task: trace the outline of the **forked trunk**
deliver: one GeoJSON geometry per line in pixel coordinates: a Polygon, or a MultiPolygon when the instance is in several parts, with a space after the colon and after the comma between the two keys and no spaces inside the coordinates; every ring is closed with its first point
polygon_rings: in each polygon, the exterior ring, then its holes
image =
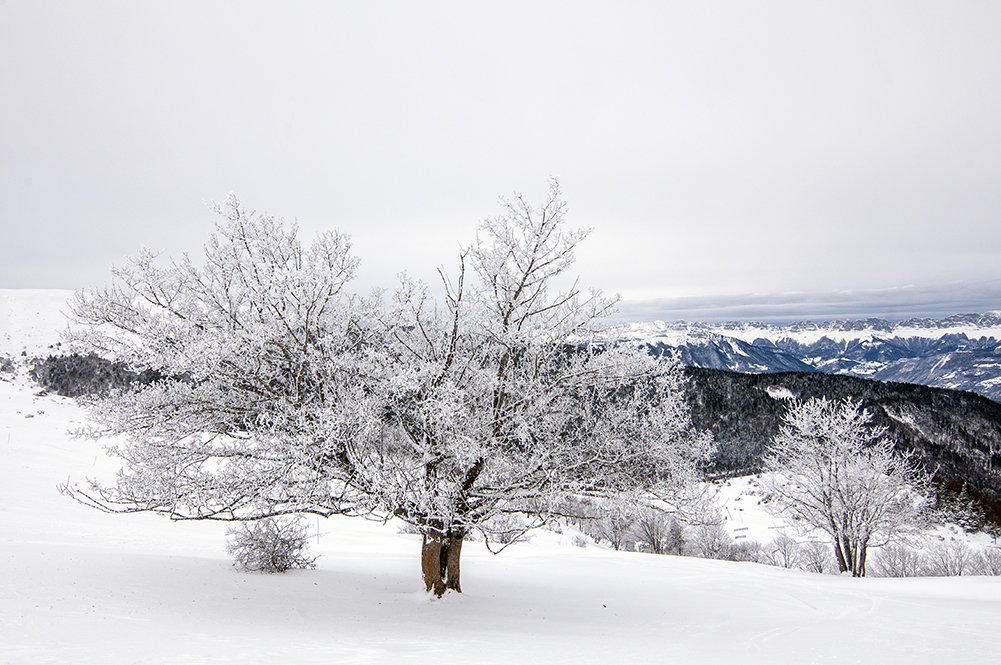
{"type": "Polygon", "coordinates": [[[465,534],[464,530],[451,530],[447,536],[425,535],[422,544],[422,572],[427,591],[432,592],[439,598],[449,589],[461,593],[460,578],[460,562],[462,543],[465,534]]]}
{"type": "Polygon", "coordinates": [[[840,571],[842,573],[850,571],[854,577],[865,577],[866,563],[867,542],[855,543],[849,540],[848,536],[843,536],[835,541],[835,551],[840,571]]]}

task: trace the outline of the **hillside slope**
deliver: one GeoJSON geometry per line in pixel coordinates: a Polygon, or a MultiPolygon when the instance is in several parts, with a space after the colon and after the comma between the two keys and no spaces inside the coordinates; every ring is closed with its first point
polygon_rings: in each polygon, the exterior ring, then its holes
{"type": "Polygon", "coordinates": [[[977,394],[910,384],[874,381],[850,376],[814,373],[743,374],[718,370],[689,367],[685,371],[690,380],[688,399],[695,425],[713,432],[720,447],[713,472],[721,474],[744,473],[758,470],[769,440],[777,433],[790,399],[806,400],[812,397],[849,398],[860,401],[873,415],[873,425],[887,427],[887,436],[900,451],[913,451],[920,462],[944,480],[959,479],[996,500],[1001,499],[1001,404],[977,394]]]}

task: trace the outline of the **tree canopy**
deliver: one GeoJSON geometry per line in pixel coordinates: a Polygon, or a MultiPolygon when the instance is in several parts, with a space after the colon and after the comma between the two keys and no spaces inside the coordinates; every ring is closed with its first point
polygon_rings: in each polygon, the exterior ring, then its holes
{"type": "Polygon", "coordinates": [[[572,265],[574,249],[588,233],[564,228],[565,205],[554,180],[546,203],[535,209],[520,197],[504,202],[504,214],[482,223],[477,241],[463,250],[454,277],[441,270],[445,298],[438,304],[427,285],[403,277],[397,290],[361,297],[345,292],[357,265],[346,236],[329,231],[306,249],[280,219],[246,212],[233,196],[219,211],[221,219],[199,266],[187,258],[160,268],[153,253],[143,252],[118,271],[111,287],[77,295],[75,313],[83,328],[74,341],[139,369],[156,369],[164,379],[89,401],[94,436],[121,436],[124,442],[112,450],[126,462],[115,486],[67,487],[63,491],[104,510],[163,512],[176,519],[245,520],[290,513],[375,515],[402,519],[424,533],[423,568],[429,591],[459,590],[459,552],[466,533],[510,528],[498,517],[513,511],[550,516],[566,495],[642,489],[663,494],[692,481],[711,450],[711,438],[693,432],[683,400],[680,367],[632,349],[606,348],[596,336],[614,301],[576,287],[556,292],[552,282],[572,265]]]}

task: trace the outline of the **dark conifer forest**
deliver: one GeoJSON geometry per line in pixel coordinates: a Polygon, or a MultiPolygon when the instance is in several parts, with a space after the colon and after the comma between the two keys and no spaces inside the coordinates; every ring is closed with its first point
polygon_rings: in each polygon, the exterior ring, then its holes
{"type": "Polygon", "coordinates": [[[686,366],[685,371],[689,379],[688,398],[695,427],[712,431],[717,441],[718,452],[707,472],[716,478],[758,472],[770,440],[777,433],[791,398],[802,401],[815,397],[859,400],[872,414],[874,427],[886,427],[886,435],[901,452],[912,452],[921,465],[934,475],[939,485],[979,499],[989,517],[997,521],[1001,496],[1001,404],[977,394],[912,384],[874,381],[844,375],[798,372],[770,374],[747,374],[686,366]]]}

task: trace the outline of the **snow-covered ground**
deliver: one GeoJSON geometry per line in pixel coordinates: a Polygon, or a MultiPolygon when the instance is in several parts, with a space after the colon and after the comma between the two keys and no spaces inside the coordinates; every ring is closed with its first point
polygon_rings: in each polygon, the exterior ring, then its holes
{"type": "Polygon", "coordinates": [[[16,357],[24,353],[28,356],[43,356],[50,352],[49,347],[62,343],[60,331],[67,329],[69,321],[66,314],[70,311],[68,302],[75,292],[67,290],[0,289],[0,356],[16,357]]]}
{"type": "MultiPolygon", "coordinates": [[[[225,524],[173,522],[153,515],[108,516],[58,495],[57,483],[114,476],[115,467],[98,444],[66,434],[83,423],[82,413],[72,400],[40,395],[25,378],[7,375],[0,394],[0,663],[430,663],[452,658],[476,663],[885,663],[997,663],[996,629],[1001,621],[1001,578],[859,579],[805,573],[752,564],[574,547],[567,536],[544,531],[494,557],[476,542],[465,545],[463,557],[463,594],[433,601],[423,593],[418,564],[419,538],[398,533],[398,527],[352,519],[321,520],[310,551],[320,555],[316,569],[271,576],[236,571],[224,551],[225,524]]],[[[770,530],[744,478],[724,487],[723,502],[735,534],[765,541],[770,530]]]]}
{"type": "MultiPolygon", "coordinates": [[[[785,570],[761,565],[574,547],[571,533],[542,532],[494,557],[478,543],[467,543],[463,555],[463,594],[432,601],[421,589],[418,537],[399,533],[398,526],[345,518],[314,522],[311,554],[320,554],[316,569],[271,576],[235,571],[224,549],[226,524],[176,523],[154,515],[109,515],[81,506],[57,493],[57,484],[94,477],[111,480],[117,469],[99,444],[67,434],[85,424],[83,414],[73,400],[37,394],[19,354],[41,355],[58,342],[68,293],[0,292],[0,354],[16,358],[20,371],[0,374],[0,663],[436,663],[446,659],[484,663],[939,663],[997,663],[996,630],[1001,620],[1001,578],[855,579],[785,570]]],[[[739,540],[770,541],[782,527],[759,509],[753,478],[721,483],[719,497],[731,534],[739,540]]]]}

